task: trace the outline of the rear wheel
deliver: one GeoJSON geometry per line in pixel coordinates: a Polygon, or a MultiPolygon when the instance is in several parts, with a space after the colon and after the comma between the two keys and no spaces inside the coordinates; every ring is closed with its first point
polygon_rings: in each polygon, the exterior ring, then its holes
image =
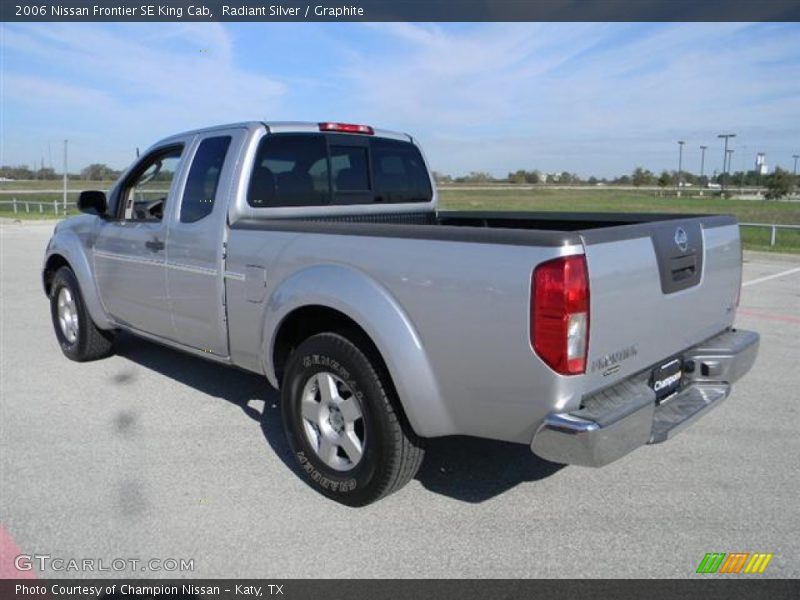
{"type": "Polygon", "coordinates": [[[313,336],[301,343],[288,362],[282,387],[282,413],[288,441],[296,458],[310,485],[323,494],[347,505],[358,506],[369,504],[399,489],[415,475],[423,459],[422,440],[415,435],[399,413],[391,382],[380,360],[370,349],[360,348],[340,334],[324,333],[313,336]]]}
{"type": "Polygon", "coordinates": [[[103,358],[113,353],[113,332],[99,329],[92,320],[85,306],[76,277],[69,267],[63,266],[56,272],[51,283],[50,296],[51,315],[56,335],[64,355],[73,360],[81,362],[103,358]]]}

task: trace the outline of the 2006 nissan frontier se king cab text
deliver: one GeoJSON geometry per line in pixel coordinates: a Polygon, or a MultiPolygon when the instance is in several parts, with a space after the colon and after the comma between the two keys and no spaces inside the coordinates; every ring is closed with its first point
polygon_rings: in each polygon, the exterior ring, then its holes
{"type": "Polygon", "coordinates": [[[57,338],[66,357],[80,362],[110,355],[116,330],[123,330],[206,358],[262,374],[281,391],[282,416],[288,441],[311,487],[349,506],[368,504],[398,489],[414,476],[423,458],[424,438],[461,434],[528,444],[539,457],[561,463],[601,467],[642,445],[662,442],[724,400],[755,360],[759,336],[732,328],[741,284],[741,243],[735,218],[721,215],[458,212],[437,211],[437,193],[421,151],[412,137],[366,126],[337,123],[250,123],[214,127],[176,135],[154,145],[123,174],[109,192],[82,192],[78,203],[83,215],[59,222],[47,248],[42,275],[57,338]]]}

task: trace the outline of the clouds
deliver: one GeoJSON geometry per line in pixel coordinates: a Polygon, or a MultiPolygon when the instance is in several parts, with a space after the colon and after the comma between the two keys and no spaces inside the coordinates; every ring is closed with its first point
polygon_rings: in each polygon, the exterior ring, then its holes
{"type": "MultiPolygon", "coordinates": [[[[622,23],[352,24],[172,24],[127,26],[92,24],[3,26],[6,131],[5,162],[35,158],[48,139],[78,138],[87,144],[83,162],[103,160],[117,164],[133,145],[145,145],[163,135],[200,125],[250,119],[340,119],[406,130],[420,138],[435,169],[453,173],[487,169],[499,174],[518,168],[577,171],[582,174],[613,175],[640,165],[655,170],[674,167],[677,139],[687,139],[685,158],[690,163],[700,143],[713,147],[719,130],[737,131],[736,143],[767,152],[772,165],[779,156],[795,154],[800,132],[800,28],[794,24],[626,24],[622,23]]],[[[708,155],[707,168],[714,169],[714,155],[708,155]]]]}
{"type": "Polygon", "coordinates": [[[498,174],[517,168],[565,169],[606,175],[630,170],[637,163],[653,169],[673,167],[676,139],[686,139],[694,146],[713,144],[720,129],[740,131],[739,141],[748,136],[752,148],[763,146],[770,154],[791,154],[791,146],[800,136],[800,31],[797,27],[732,24],[490,24],[457,32],[438,26],[389,24],[372,26],[395,40],[395,52],[381,55],[364,54],[346,70],[356,89],[354,96],[366,100],[357,107],[377,122],[397,121],[408,129],[419,131],[439,169],[454,172],[489,169],[498,174]]]}
{"type": "Polygon", "coordinates": [[[78,161],[124,163],[131,157],[134,145],[144,146],[167,134],[224,120],[246,120],[261,116],[279,104],[286,90],[285,86],[264,74],[245,71],[237,65],[235,48],[226,30],[220,24],[195,24],[115,26],[107,27],[83,24],[38,24],[34,27],[4,26],[4,64],[6,120],[6,160],[15,160],[10,154],[21,148],[36,152],[37,135],[73,139],[78,161]]]}

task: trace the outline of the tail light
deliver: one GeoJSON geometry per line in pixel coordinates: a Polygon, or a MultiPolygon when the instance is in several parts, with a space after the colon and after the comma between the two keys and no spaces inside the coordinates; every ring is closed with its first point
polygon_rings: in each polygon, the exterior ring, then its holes
{"type": "Polygon", "coordinates": [[[365,125],[331,122],[318,123],[320,131],[327,132],[354,133],[370,135],[374,135],[374,131],[372,127],[365,125]]]}
{"type": "Polygon", "coordinates": [[[585,255],[576,255],[555,259],[541,264],[533,271],[531,283],[530,330],[531,344],[536,354],[558,373],[568,375],[584,373],[586,368],[589,334],[589,286],[585,255]]]}

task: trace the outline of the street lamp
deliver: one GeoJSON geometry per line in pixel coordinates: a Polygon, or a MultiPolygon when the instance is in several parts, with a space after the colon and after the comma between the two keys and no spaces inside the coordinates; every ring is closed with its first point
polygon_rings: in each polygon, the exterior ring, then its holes
{"type": "Polygon", "coordinates": [[[727,171],[726,166],[728,154],[728,142],[729,138],[736,137],[736,134],[728,133],[726,134],[720,134],[716,137],[720,138],[724,138],[725,142],[724,143],[723,164],[722,181],[721,188],[723,193],[725,190],[725,185],[726,175],[727,171]]]}
{"type": "Polygon", "coordinates": [[[700,146],[701,152],[701,160],[700,177],[702,181],[704,174],[704,160],[705,152],[707,148],[707,146],[702,145],[700,146]]]}
{"type": "Polygon", "coordinates": [[[678,143],[679,147],[679,158],[677,180],[677,188],[678,186],[677,196],[680,197],[681,176],[682,168],[682,151],[685,141],[679,139],[678,143]]]}
{"type": "Polygon", "coordinates": [[[794,165],[793,174],[796,178],[797,172],[798,158],[800,158],[800,155],[794,154],[796,155],[791,155],[794,160],[794,165]]]}

